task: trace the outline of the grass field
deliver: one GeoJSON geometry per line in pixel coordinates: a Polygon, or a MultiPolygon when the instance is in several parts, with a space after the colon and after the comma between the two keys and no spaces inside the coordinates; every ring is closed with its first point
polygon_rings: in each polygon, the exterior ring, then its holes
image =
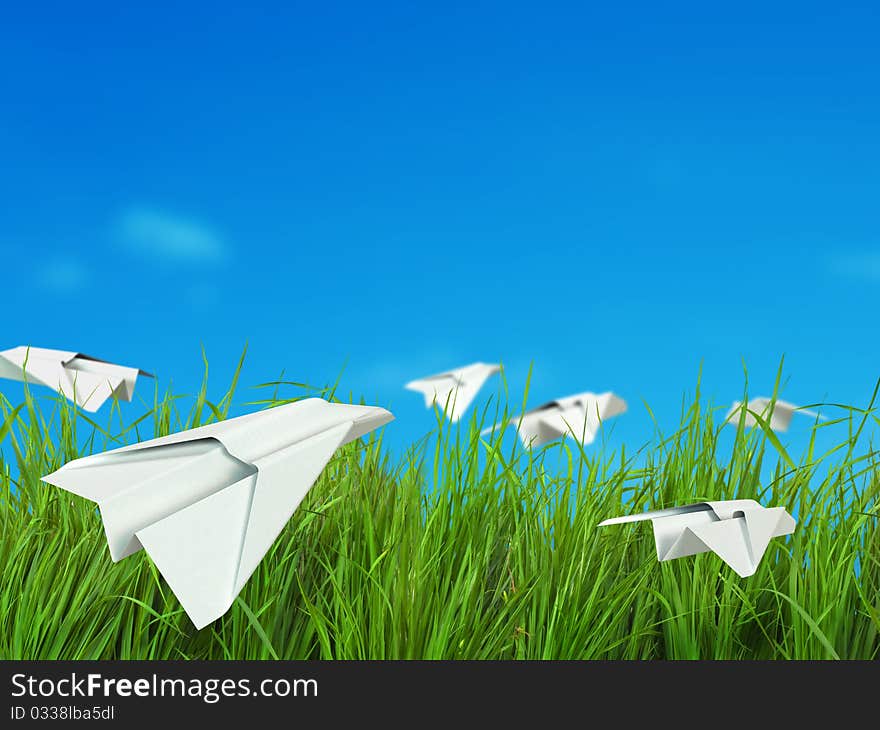
{"type": "MultiPolygon", "coordinates": [[[[31,390],[17,406],[0,397],[0,445],[14,463],[2,462],[0,476],[0,658],[53,659],[104,658],[171,659],[317,658],[630,659],[877,658],[880,647],[880,529],[878,525],[880,458],[867,435],[879,422],[871,400],[860,408],[837,407],[840,418],[815,424],[808,448],[795,459],[767,429],[738,430],[731,457],[721,464],[716,449],[723,413],[704,404],[698,389],[675,434],[657,437],[644,454],[617,453],[604,459],[595,444],[584,452],[568,440],[532,452],[479,435],[480,429],[505,413],[495,404],[454,428],[440,420],[433,435],[393,461],[377,436],[341,448],[227,614],[210,626],[197,632],[143,551],[112,564],[94,504],[42,483],[39,478],[78,456],[226,417],[236,389],[238,370],[229,390],[216,404],[207,399],[207,383],[190,403],[157,390],[152,409],[133,424],[122,425],[123,408],[113,403],[107,423],[98,424],[64,401],[31,390]],[[755,576],[742,580],[712,553],[658,564],[650,524],[597,529],[605,517],[704,499],[754,498],[766,506],[783,505],[799,520],[794,535],[773,540],[755,576]],[[841,435],[838,447],[817,454],[816,435],[826,427],[841,435]],[[758,481],[768,465],[773,479],[758,481]]],[[[275,383],[257,408],[289,401],[275,383]]]]}

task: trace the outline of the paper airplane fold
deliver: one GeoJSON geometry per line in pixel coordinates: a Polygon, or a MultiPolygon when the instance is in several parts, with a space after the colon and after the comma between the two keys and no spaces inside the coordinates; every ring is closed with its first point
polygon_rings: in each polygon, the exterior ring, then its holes
{"type": "MultiPolygon", "coordinates": [[[[517,417],[511,417],[509,424],[515,426],[524,446],[539,446],[562,436],[571,436],[584,445],[589,445],[594,441],[600,427],[605,420],[626,412],[627,404],[623,399],[611,392],[596,394],[589,391],[548,402],[517,417]]],[[[494,425],[481,432],[486,433],[495,429],[494,425]]]]}
{"type": "Polygon", "coordinates": [[[783,507],[765,508],[753,499],[703,502],[685,506],[608,519],[600,523],[599,527],[648,520],[652,521],[658,560],[663,561],[713,551],[741,577],[748,577],[755,573],[771,538],[792,534],[797,523],[783,507]]]}
{"type": "Polygon", "coordinates": [[[435,403],[446,412],[447,417],[454,422],[458,421],[470,405],[485,382],[492,375],[500,371],[500,365],[479,362],[452,370],[430,376],[407,383],[404,388],[422,393],[425,399],[426,407],[430,408],[435,403]]]}
{"type": "Polygon", "coordinates": [[[224,615],[338,447],[393,420],[393,415],[380,407],[335,404],[313,398],[216,423],[72,461],[42,480],[98,503],[112,559],[116,562],[144,547],[198,629],[224,615]]]}
{"type": "Polygon", "coordinates": [[[138,375],[152,377],[149,373],[135,368],[117,365],[81,353],[23,346],[0,352],[0,377],[25,382],[37,383],[52,388],[87,411],[96,412],[106,400],[114,396],[125,401],[131,401],[138,375]]]}

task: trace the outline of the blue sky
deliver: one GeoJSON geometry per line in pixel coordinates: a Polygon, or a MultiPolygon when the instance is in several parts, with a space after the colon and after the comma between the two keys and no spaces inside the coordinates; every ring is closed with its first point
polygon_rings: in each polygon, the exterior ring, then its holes
{"type": "MultiPolygon", "coordinates": [[[[434,419],[404,381],[477,360],[504,361],[517,401],[532,361],[531,403],[586,390],[615,390],[632,408],[615,423],[613,440],[639,445],[652,434],[644,398],[667,431],[676,425],[682,396],[693,389],[701,361],[705,392],[720,404],[740,397],[746,361],[753,394],[768,394],[783,354],[788,401],[865,403],[880,373],[877,300],[880,289],[878,22],[875,10],[840,4],[741,3],[730,9],[700,3],[568,5],[446,2],[430,8],[423,4],[153,4],[139,9],[99,3],[7,7],[0,33],[0,247],[7,312],[2,320],[2,348],[24,344],[75,350],[149,370],[191,392],[201,379],[201,345],[211,361],[212,394],[219,397],[246,340],[250,346],[243,386],[284,376],[323,385],[344,369],[342,388],[396,412],[388,438],[399,446],[430,429],[434,419]]],[[[18,401],[22,385],[2,381],[0,391],[18,401]]]]}

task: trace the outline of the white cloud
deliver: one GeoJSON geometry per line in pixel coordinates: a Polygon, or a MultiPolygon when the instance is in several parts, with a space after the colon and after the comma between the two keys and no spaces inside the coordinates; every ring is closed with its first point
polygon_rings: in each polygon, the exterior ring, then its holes
{"type": "Polygon", "coordinates": [[[89,270],[79,261],[73,258],[61,256],[57,256],[42,263],[36,272],[36,281],[39,286],[54,293],[68,293],[80,290],[86,286],[91,278],[89,270]]]}
{"type": "Polygon", "coordinates": [[[839,256],[832,260],[832,268],[836,274],[865,280],[880,281],[880,252],[863,252],[839,256]]]}
{"type": "Polygon", "coordinates": [[[116,234],[120,242],[132,251],[158,259],[181,262],[220,263],[228,257],[229,252],[226,244],[216,231],[201,222],[179,217],[156,209],[143,207],[133,207],[124,211],[117,221],[116,234]]]}

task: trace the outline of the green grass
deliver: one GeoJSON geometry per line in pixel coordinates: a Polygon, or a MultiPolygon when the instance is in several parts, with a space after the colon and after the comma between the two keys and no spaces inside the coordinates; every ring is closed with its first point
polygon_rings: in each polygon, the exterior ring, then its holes
{"type": "MultiPolygon", "coordinates": [[[[478,435],[481,428],[507,412],[495,404],[456,427],[438,420],[435,433],[392,462],[378,434],[340,449],[227,615],[197,632],[143,550],[115,565],[110,559],[100,519],[92,503],[40,482],[40,477],[78,456],[227,417],[239,375],[219,402],[208,401],[206,384],[184,413],[181,398],[157,391],[149,413],[127,427],[115,402],[101,425],[63,400],[40,394],[46,415],[28,391],[21,406],[0,398],[0,443],[15,462],[0,465],[0,658],[76,659],[80,658],[197,659],[289,658],[650,659],[876,658],[880,649],[880,532],[877,525],[880,461],[866,434],[880,421],[870,408],[837,408],[841,418],[815,424],[807,451],[796,461],[768,429],[737,430],[732,456],[721,463],[716,451],[723,413],[704,404],[698,388],[675,433],[657,436],[639,452],[604,456],[599,442],[585,451],[568,441],[530,452],[478,435]],[[597,529],[600,520],[623,513],[710,499],[753,498],[766,505],[783,505],[799,519],[794,535],[772,541],[756,575],[742,580],[711,553],[658,564],[650,524],[597,529]],[[817,454],[816,440],[823,428],[841,436],[839,446],[817,454]],[[769,466],[774,476],[762,483],[758,474],[769,466]]],[[[278,394],[291,384],[274,383],[255,409],[290,401],[278,394]]]]}

